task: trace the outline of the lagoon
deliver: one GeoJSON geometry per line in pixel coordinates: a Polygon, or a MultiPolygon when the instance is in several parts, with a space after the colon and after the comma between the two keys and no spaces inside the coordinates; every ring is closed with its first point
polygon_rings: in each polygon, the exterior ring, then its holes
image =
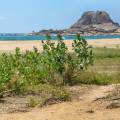
{"type": "MultiPolygon", "coordinates": [[[[10,34],[12,35],[8,34],[0,34],[0,41],[23,41],[38,40],[45,40],[46,38],[45,36],[41,36],[37,35],[39,36],[34,35],[30,35],[16,34],[10,34]]],[[[89,40],[104,39],[111,39],[120,38],[120,35],[100,35],[96,36],[85,36],[85,38],[89,40]]],[[[67,36],[63,36],[63,39],[66,40],[71,40],[75,39],[75,36],[71,35],[67,36]]],[[[54,36],[51,37],[53,38],[51,39],[56,40],[56,37],[54,36]]]]}

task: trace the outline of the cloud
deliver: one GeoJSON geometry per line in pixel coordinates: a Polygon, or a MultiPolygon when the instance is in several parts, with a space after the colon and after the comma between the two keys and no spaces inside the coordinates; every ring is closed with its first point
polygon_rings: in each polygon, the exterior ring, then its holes
{"type": "Polygon", "coordinates": [[[9,18],[2,16],[0,16],[0,20],[7,20],[9,18]]]}

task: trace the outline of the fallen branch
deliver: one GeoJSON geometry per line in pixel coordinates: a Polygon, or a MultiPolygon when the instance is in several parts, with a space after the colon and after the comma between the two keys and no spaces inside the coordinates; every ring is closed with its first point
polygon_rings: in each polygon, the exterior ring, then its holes
{"type": "Polygon", "coordinates": [[[113,100],[120,100],[120,97],[112,99],[113,100]]]}

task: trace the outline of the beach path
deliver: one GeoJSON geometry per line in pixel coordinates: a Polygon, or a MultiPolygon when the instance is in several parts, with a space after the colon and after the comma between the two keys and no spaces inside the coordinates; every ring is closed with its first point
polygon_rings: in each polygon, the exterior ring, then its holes
{"type": "Polygon", "coordinates": [[[100,103],[98,104],[94,104],[94,101],[97,99],[102,98],[108,95],[110,91],[114,90],[114,86],[113,85],[110,85],[106,86],[99,86],[96,88],[89,91],[86,91],[88,92],[81,97],[83,98],[78,101],[61,103],[50,106],[45,107],[40,109],[35,109],[29,112],[25,113],[16,113],[10,114],[0,115],[0,120],[120,120],[120,109],[111,109],[109,110],[104,108],[100,103]]]}

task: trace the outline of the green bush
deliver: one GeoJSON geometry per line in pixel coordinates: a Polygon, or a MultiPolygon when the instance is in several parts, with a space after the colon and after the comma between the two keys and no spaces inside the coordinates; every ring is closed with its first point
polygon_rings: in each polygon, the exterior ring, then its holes
{"type": "MultiPolygon", "coordinates": [[[[57,37],[58,41],[57,45],[56,43],[52,41],[51,36],[47,35],[46,36],[47,40],[46,41],[42,41],[43,45],[43,51],[42,53],[38,51],[38,49],[34,47],[32,51],[27,51],[23,54],[20,49],[16,47],[15,53],[7,54],[3,53],[0,57],[0,91],[2,91],[12,89],[18,94],[23,93],[26,86],[30,86],[42,84],[48,84],[56,86],[64,85],[68,84],[72,85],[73,83],[73,74],[75,70],[81,71],[85,69],[87,69],[88,65],[92,63],[93,61],[93,55],[92,50],[88,45],[85,39],[78,34],[72,44],[74,52],[73,51],[74,56],[68,52],[68,48],[67,47],[62,39],[62,36],[58,34],[57,37]]],[[[63,97],[61,97],[61,99],[66,99],[63,97]]],[[[64,96],[66,95],[65,93],[64,96]]]]}
{"type": "Polygon", "coordinates": [[[93,55],[91,47],[89,46],[88,45],[86,40],[78,34],[72,44],[72,45],[74,52],[74,58],[68,51],[68,49],[65,44],[60,35],[57,36],[58,40],[58,44],[56,45],[54,44],[56,43],[51,41],[51,38],[48,34],[47,37],[48,39],[45,43],[43,40],[43,48],[44,52],[43,52],[45,60],[44,59],[45,65],[43,66],[47,66],[47,68],[49,71],[49,76],[54,79],[54,72],[56,75],[56,73],[60,74],[63,78],[63,84],[71,84],[72,86],[72,76],[74,72],[74,70],[82,70],[87,69],[88,65],[93,63],[93,55]]]}

